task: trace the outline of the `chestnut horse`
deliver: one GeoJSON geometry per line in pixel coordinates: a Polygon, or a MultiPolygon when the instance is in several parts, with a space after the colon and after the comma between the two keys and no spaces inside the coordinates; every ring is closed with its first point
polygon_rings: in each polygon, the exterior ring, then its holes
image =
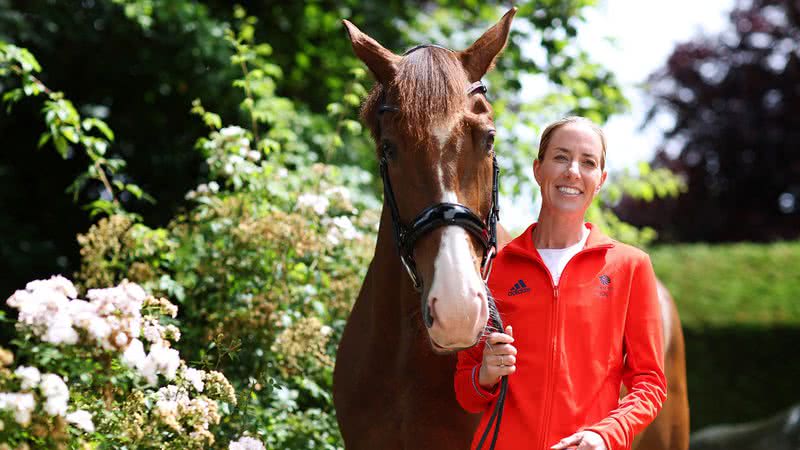
{"type": "MultiPolygon", "coordinates": [[[[367,65],[377,81],[362,110],[362,119],[369,127],[376,142],[384,185],[384,203],[374,256],[340,341],[334,373],[334,402],[340,429],[347,449],[415,449],[468,450],[479,418],[462,410],[454,397],[453,380],[456,362],[455,351],[474,345],[484,332],[492,305],[483,280],[485,262],[491,260],[491,243],[479,232],[481,219],[457,220],[454,215],[492,218],[493,202],[494,164],[492,109],[479,83],[505,45],[516,8],[510,11],[466,50],[456,52],[436,46],[417,47],[400,57],[344,20],[355,54],[367,65]],[[449,205],[443,210],[434,210],[431,214],[440,213],[447,226],[425,227],[427,218],[423,216],[435,205],[449,205]],[[406,242],[408,226],[426,229],[406,242]]],[[[498,240],[508,240],[502,229],[498,240]]]]}
{"type": "MultiPolygon", "coordinates": [[[[375,139],[386,187],[375,254],[340,341],[334,374],[334,402],[341,431],[347,449],[414,449],[459,450],[468,449],[479,418],[462,410],[454,397],[453,379],[456,362],[454,351],[475,345],[488,323],[490,304],[480,269],[488,250],[478,233],[463,226],[440,226],[419,236],[407,255],[396,243],[396,220],[407,226],[418,223],[418,214],[434,205],[459,205],[480,218],[493,216],[494,161],[492,108],[484,95],[485,90],[479,83],[505,45],[515,8],[464,51],[456,52],[436,46],[416,48],[402,56],[394,54],[344,20],[355,54],[367,65],[377,81],[362,110],[362,119],[370,128],[375,139]]],[[[444,215],[465,213],[451,206],[444,215]]]]}

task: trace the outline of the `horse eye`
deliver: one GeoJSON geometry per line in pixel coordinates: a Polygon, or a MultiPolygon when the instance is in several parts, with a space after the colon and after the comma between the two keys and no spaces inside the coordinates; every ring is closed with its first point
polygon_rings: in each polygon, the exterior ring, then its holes
{"type": "Polygon", "coordinates": [[[494,149],[494,143],[496,132],[495,130],[489,130],[489,131],[486,138],[486,151],[491,153],[494,149]]]}

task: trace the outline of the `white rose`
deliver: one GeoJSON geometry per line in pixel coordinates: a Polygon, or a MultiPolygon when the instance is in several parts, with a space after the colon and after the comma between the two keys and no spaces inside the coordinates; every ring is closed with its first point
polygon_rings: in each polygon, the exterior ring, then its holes
{"type": "Polygon", "coordinates": [[[36,367],[19,366],[14,373],[22,379],[21,384],[21,390],[28,390],[32,389],[36,387],[40,381],[41,377],[40,371],[36,367]]]}
{"type": "Polygon", "coordinates": [[[84,410],[77,410],[77,411],[67,414],[66,419],[69,422],[75,425],[79,428],[89,433],[96,431],[94,425],[92,421],[92,414],[84,410]]]}

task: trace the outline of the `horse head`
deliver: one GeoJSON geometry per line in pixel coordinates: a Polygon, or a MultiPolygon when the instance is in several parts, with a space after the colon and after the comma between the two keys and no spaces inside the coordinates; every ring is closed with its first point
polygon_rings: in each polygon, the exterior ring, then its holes
{"type": "Polygon", "coordinates": [[[505,46],[516,9],[512,9],[466,50],[455,51],[432,45],[414,47],[402,56],[391,52],[349,22],[344,20],[355,54],[369,67],[377,82],[362,108],[362,120],[371,128],[384,181],[384,211],[390,211],[400,257],[421,297],[421,314],[434,352],[450,352],[475,345],[483,332],[489,316],[490,300],[485,281],[496,246],[493,223],[496,219],[496,161],[494,153],[495,131],[492,108],[485,95],[486,90],[480,80],[493,65],[495,59],[505,46]]]}

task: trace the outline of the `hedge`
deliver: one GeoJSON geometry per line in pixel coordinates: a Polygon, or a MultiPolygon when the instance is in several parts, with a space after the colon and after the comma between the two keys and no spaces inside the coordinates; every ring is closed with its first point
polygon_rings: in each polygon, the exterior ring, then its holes
{"type": "Polygon", "coordinates": [[[796,382],[800,377],[800,360],[797,348],[800,341],[800,241],[765,244],[740,243],[722,245],[686,244],[653,248],[650,253],[656,273],[672,293],[680,312],[686,338],[689,393],[693,430],[718,423],[738,423],[767,417],[799,401],[796,382]]]}

